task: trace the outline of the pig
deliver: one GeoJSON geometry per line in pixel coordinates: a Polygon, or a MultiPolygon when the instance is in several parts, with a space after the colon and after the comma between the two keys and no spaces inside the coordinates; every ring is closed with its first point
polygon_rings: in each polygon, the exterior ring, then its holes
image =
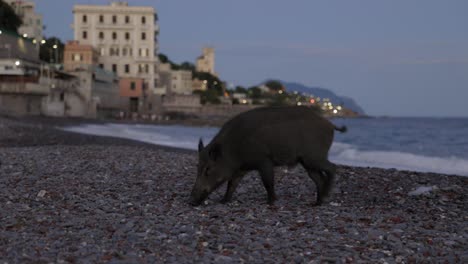
{"type": "Polygon", "coordinates": [[[239,114],[224,124],[218,133],[206,147],[200,138],[198,146],[198,171],[196,181],[191,192],[189,203],[195,206],[199,205],[216,189],[225,182],[227,182],[227,189],[221,202],[225,203],[230,201],[240,181],[247,172],[254,170],[258,171],[267,193],[268,204],[273,204],[276,199],[274,188],[274,166],[293,166],[299,163],[303,166],[316,185],[317,193],[316,204],[320,205],[329,194],[334,181],[336,166],[328,160],[328,153],[334,137],[334,129],[345,133],[346,127],[337,127],[320,114],[319,110],[313,107],[301,106],[289,106],[287,107],[268,107],[258,108],[239,114]]]}

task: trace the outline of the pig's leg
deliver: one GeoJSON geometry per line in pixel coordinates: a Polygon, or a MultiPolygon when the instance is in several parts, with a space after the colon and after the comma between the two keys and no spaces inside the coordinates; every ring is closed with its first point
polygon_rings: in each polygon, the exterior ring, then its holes
{"type": "Polygon", "coordinates": [[[305,166],[304,167],[308,174],[308,175],[314,182],[315,183],[317,192],[316,205],[320,205],[322,203],[323,199],[324,188],[325,184],[323,180],[323,176],[321,171],[318,171],[314,169],[309,168],[305,166]]]}
{"type": "Polygon", "coordinates": [[[270,162],[266,162],[260,167],[259,171],[261,178],[268,195],[268,202],[271,206],[274,202],[276,199],[276,197],[274,189],[274,167],[272,163],[270,162]]]}
{"type": "Polygon", "coordinates": [[[337,166],[327,160],[319,161],[306,161],[302,162],[303,166],[307,171],[310,177],[315,183],[317,187],[317,204],[321,204],[324,200],[329,194],[333,186],[336,168],[337,166]]]}
{"type": "Polygon", "coordinates": [[[233,175],[233,178],[229,181],[228,182],[227,189],[224,197],[221,201],[221,203],[226,203],[230,201],[231,201],[233,193],[234,193],[240,181],[243,177],[245,174],[245,172],[241,171],[239,171],[233,175]]]}

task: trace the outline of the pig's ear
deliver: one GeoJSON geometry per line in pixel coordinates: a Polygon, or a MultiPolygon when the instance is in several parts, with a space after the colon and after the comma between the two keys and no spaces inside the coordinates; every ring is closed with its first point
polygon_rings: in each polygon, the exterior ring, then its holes
{"type": "Polygon", "coordinates": [[[210,159],[214,160],[215,161],[221,157],[222,155],[221,148],[220,144],[215,144],[210,148],[209,155],[210,159]]]}
{"type": "Polygon", "coordinates": [[[201,152],[203,150],[204,146],[202,139],[200,138],[198,146],[198,152],[201,152]]]}

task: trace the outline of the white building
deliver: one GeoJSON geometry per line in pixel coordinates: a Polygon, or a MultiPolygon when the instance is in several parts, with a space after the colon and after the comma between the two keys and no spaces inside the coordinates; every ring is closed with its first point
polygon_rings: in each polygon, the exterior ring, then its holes
{"type": "Polygon", "coordinates": [[[16,14],[21,18],[23,23],[18,30],[18,33],[26,37],[36,39],[37,42],[43,39],[43,22],[42,15],[35,12],[35,2],[31,1],[5,0],[5,2],[9,4],[14,9],[16,14]]]}
{"type": "Polygon", "coordinates": [[[145,94],[141,100],[141,104],[145,104],[144,100],[154,95],[159,81],[157,52],[158,48],[157,37],[159,30],[156,11],[153,7],[128,6],[127,2],[112,2],[109,6],[91,5],[75,5],[73,10],[74,16],[74,21],[73,25],[74,33],[74,39],[79,41],[79,43],[91,45],[97,49],[100,55],[98,64],[102,68],[114,72],[122,79],[129,78],[139,78],[144,79],[143,90],[145,90],[145,94]]]}

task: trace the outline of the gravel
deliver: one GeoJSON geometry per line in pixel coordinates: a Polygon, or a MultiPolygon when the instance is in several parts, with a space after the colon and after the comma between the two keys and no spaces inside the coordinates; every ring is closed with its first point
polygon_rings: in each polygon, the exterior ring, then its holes
{"type": "Polygon", "coordinates": [[[184,263],[202,262],[229,263],[353,263],[357,262],[396,263],[442,262],[457,263],[468,263],[468,201],[466,193],[468,178],[464,177],[404,171],[339,166],[336,186],[329,204],[315,206],[315,187],[302,168],[276,170],[276,192],[279,199],[274,206],[267,206],[265,191],[257,174],[253,172],[244,178],[234,196],[234,201],[226,205],[219,203],[226,186],[214,192],[203,206],[193,207],[187,203],[196,175],[197,154],[193,152],[150,145],[123,140],[73,134],[53,129],[54,124],[39,124],[26,121],[0,118],[0,263],[77,263],[100,262],[122,263],[161,262],[184,263]],[[423,195],[408,195],[422,186],[435,186],[423,195]]]}

